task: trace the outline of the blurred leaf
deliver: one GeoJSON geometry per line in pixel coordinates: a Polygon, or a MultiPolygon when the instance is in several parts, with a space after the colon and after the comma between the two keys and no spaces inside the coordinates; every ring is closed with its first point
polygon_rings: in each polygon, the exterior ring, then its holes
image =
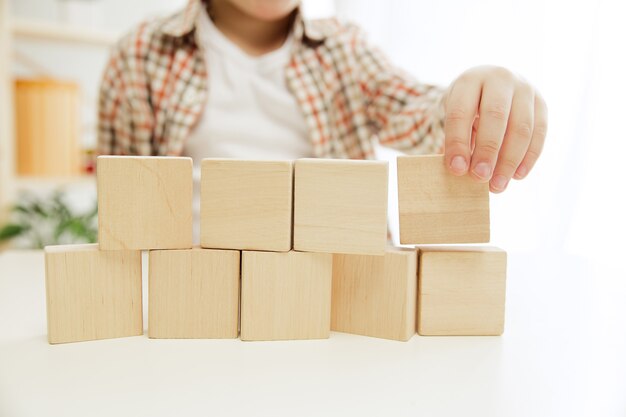
{"type": "Polygon", "coordinates": [[[79,237],[84,237],[87,233],[87,228],[85,224],[78,219],[73,219],[69,224],[69,229],[74,236],[79,237]]]}
{"type": "Polygon", "coordinates": [[[30,229],[30,227],[26,225],[18,224],[6,224],[0,231],[0,241],[11,239],[20,235],[24,232],[30,229]]]}
{"type": "Polygon", "coordinates": [[[48,215],[43,208],[43,206],[38,202],[36,201],[32,203],[32,211],[42,217],[45,218],[49,217],[48,215]]]}
{"type": "Polygon", "coordinates": [[[51,205],[52,211],[56,216],[61,218],[65,220],[66,219],[71,219],[72,215],[69,209],[63,199],[61,194],[57,192],[53,195],[52,199],[52,203],[51,205]]]}
{"type": "Polygon", "coordinates": [[[21,195],[18,202],[12,209],[13,216],[12,223],[0,230],[0,240],[6,240],[22,235],[24,240],[30,248],[41,248],[45,245],[50,244],[75,243],[84,242],[92,243],[97,241],[97,202],[86,212],[77,213],[66,203],[63,192],[58,191],[44,199],[33,194],[27,193],[21,195]]]}
{"type": "Polygon", "coordinates": [[[20,204],[18,204],[13,207],[13,211],[26,214],[30,213],[30,212],[29,208],[24,205],[20,204]]]}
{"type": "Polygon", "coordinates": [[[88,234],[86,236],[86,243],[96,243],[97,241],[97,231],[95,230],[89,230],[88,234]]]}
{"type": "Polygon", "coordinates": [[[56,226],[53,234],[55,242],[56,241],[58,241],[61,236],[66,232],[68,225],[68,221],[60,221],[56,226]]]}

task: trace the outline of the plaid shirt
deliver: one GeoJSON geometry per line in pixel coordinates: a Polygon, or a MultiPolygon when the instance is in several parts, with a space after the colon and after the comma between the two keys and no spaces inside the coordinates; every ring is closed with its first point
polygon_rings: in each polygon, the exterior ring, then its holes
{"type": "MultiPolygon", "coordinates": [[[[315,156],[331,158],[374,159],[374,141],[410,153],[435,153],[441,151],[443,143],[443,89],[419,83],[389,64],[380,52],[368,45],[359,29],[352,25],[341,25],[335,18],[304,22],[298,11],[293,27],[295,43],[293,53],[285,73],[288,87],[295,97],[306,121],[315,156]]],[[[113,50],[102,80],[99,103],[98,150],[100,154],[138,155],[182,155],[187,138],[202,114],[208,95],[208,75],[203,52],[196,38],[195,22],[203,4],[201,0],[190,0],[185,10],[168,18],[144,23],[118,42],[113,50]]]]}

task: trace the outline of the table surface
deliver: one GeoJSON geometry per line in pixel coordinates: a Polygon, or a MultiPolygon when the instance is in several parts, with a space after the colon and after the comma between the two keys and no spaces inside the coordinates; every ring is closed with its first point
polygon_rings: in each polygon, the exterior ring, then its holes
{"type": "MultiPolygon", "coordinates": [[[[146,336],[49,346],[46,339],[44,253],[35,251],[1,253],[0,258],[0,417],[51,416],[132,416],[259,415],[462,416],[626,416],[626,275],[623,270],[570,255],[509,254],[506,327],[503,337],[415,337],[405,343],[332,332],[329,340],[278,342],[242,342],[238,340],[150,340],[146,336]]],[[[144,324],[146,301],[146,279],[144,270],[144,324]]]]}

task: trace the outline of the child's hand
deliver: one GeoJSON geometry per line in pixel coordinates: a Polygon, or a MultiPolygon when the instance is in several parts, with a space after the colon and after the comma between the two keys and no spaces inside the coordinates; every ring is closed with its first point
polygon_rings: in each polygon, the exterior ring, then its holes
{"type": "Polygon", "coordinates": [[[456,175],[463,175],[469,171],[476,180],[483,182],[489,181],[491,192],[502,192],[507,186],[510,178],[521,179],[527,176],[541,153],[547,130],[547,109],[545,101],[531,85],[508,70],[500,67],[483,66],[470,69],[464,73],[451,84],[444,99],[446,111],[445,122],[445,161],[451,172],[456,175]]]}

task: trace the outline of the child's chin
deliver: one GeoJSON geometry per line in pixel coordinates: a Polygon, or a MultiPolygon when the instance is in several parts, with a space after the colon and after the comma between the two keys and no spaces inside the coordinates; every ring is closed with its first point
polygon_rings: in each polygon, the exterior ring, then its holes
{"type": "Polygon", "coordinates": [[[231,0],[247,13],[257,19],[265,21],[276,21],[281,20],[288,16],[297,8],[300,3],[300,0],[231,0]]]}

